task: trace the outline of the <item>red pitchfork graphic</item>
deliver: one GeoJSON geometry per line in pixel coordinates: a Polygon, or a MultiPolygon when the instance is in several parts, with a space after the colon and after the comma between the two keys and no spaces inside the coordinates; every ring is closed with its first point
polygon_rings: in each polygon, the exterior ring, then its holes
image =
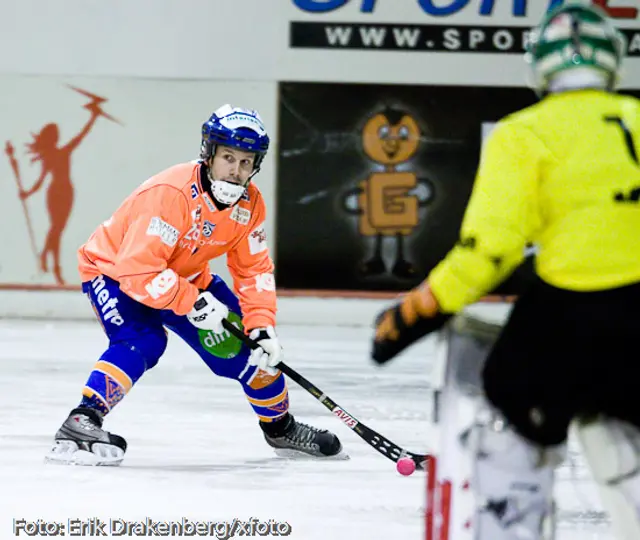
{"type": "MultiPolygon", "coordinates": [[[[22,192],[23,188],[20,174],[19,165],[15,157],[15,150],[11,142],[7,140],[5,147],[5,153],[7,154],[19,191],[22,192]]],[[[26,200],[22,199],[21,200],[26,221],[32,250],[35,258],[38,260],[38,256],[34,234],[26,202],[26,200]]]]}

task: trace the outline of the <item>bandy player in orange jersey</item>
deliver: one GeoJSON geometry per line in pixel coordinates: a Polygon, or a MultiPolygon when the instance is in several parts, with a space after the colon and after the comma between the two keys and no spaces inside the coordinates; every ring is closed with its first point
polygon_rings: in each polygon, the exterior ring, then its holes
{"type": "Polygon", "coordinates": [[[274,276],[264,226],[266,206],[258,187],[252,182],[268,150],[269,138],[258,112],[224,105],[203,124],[200,160],[171,167],[145,181],[118,208],[110,219],[100,225],[78,252],[79,268],[84,290],[109,339],[109,345],[94,366],[82,391],[82,400],[60,427],[46,460],[60,463],[90,465],[116,465],[122,462],[127,446],[125,439],[102,429],[104,417],[118,404],[147,371],[156,365],[167,347],[166,327],[190,345],[216,375],[237,380],[254,410],[267,443],[279,454],[302,453],[319,457],[337,456],[343,449],[336,435],[296,421],[289,411],[288,392],[283,374],[275,367],[281,359],[281,348],[276,332],[276,296],[274,276]],[[225,254],[234,285],[235,295],[219,277],[210,273],[209,261],[225,254]],[[262,346],[253,351],[223,328],[222,318],[239,325],[262,346]]]}

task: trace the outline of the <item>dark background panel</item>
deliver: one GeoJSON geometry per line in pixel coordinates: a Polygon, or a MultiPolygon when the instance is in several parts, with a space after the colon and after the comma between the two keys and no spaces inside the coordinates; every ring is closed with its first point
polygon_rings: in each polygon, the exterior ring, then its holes
{"type": "MultiPolygon", "coordinates": [[[[280,287],[295,289],[402,291],[417,285],[451,248],[457,239],[460,224],[473,184],[481,146],[481,126],[537,101],[534,92],[527,88],[301,83],[280,83],[277,206],[277,280],[280,287]],[[421,135],[417,151],[409,161],[396,165],[397,169],[414,173],[423,185],[421,193],[431,193],[429,202],[419,210],[419,224],[400,241],[393,237],[383,237],[380,253],[384,265],[375,272],[365,271],[365,262],[371,261],[376,250],[375,237],[360,235],[353,196],[348,197],[372,172],[385,170],[383,166],[367,156],[363,149],[363,127],[370,118],[389,107],[404,111],[419,124],[421,135]],[[414,273],[393,271],[398,252],[414,273]]],[[[531,263],[530,259],[493,293],[516,294],[531,276],[531,263]]]]}

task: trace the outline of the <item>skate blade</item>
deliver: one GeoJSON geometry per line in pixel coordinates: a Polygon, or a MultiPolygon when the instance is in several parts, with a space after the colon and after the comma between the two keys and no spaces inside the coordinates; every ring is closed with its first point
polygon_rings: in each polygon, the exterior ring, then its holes
{"type": "Polygon", "coordinates": [[[345,461],[350,459],[350,457],[343,449],[337,454],[332,456],[314,455],[303,452],[298,450],[281,448],[274,448],[273,450],[276,455],[281,458],[291,460],[295,460],[330,461],[345,461]]]}
{"type": "Polygon", "coordinates": [[[94,443],[91,451],[79,449],[78,445],[72,441],[56,441],[50,451],[45,457],[44,462],[50,464],[88,466],[118,466],[123,460],[125,452],[121,449],[112,445],[103,443],[94,443]]]}

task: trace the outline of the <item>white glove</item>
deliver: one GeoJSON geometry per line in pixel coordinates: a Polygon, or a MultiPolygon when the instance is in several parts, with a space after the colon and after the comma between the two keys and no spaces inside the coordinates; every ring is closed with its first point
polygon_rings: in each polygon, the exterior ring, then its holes
{"type": "Polygon", "coordinates": [[[197,298],[192,309],[187,315],[188,320],[196,327],[203,330],[209,330],[216,334],[221,334],[226,331],[222,325],[222,320],[227,318],[229,314],[229,310],[227,306],[215,298],[211,292],[203,291],[197,298]]]}
{"type": "Polygon", "coordinates": [[[264,328],[257,328],[251,331],[249,337],[258,343],[260,347],[253,349],[249,357],[249,363],[268,373],[273,376],[277,375],[278,370],[275,366],[280,362],[282,355],[282,349],[274,328],[271,326],[264,328]]]}

